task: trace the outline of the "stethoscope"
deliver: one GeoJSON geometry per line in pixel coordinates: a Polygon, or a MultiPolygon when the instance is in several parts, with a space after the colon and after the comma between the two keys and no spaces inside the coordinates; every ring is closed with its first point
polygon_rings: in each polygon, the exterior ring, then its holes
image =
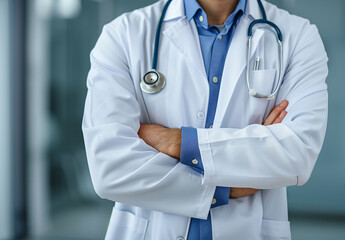
{"type": "Polygon", "coordinates": [[[165,14],[172,0],[168,0],[163,9],[158,25],[156,32],[154,47],[154,50],[152,66],[152,70],[147,72],[144,76],[140,83],[140,88],[141,86],[142,91],[147,93],[152,94],[160,92],[164,87],[166,81],[164,75],[157,71],[158,51],[161,32],[161,29],[165,14]]]}
{"type": "MultiPolygon", "coordinates": [[[[247,59],[247,64],[246,77],[248,90],[250,95],[257,98],[263,98],[269,100],[273,99],[277,93],[282,82],[283,75],[282,73],[283,65],[282,34],[278,26],[272,22],[267,20],[266,13],[261,0],[257,0],[262,14],[262,19],[258,19],[251,22],[248,29],[247,59]],[[275,33],[278,46],[279,64],[279,69],[278,82],[275,87],[272,93],[267,95],[258,93],[255,89],[251,88],[250,73],[250,59],[253,31],[253,27],[257,24],[263,24],[268,25],[275,30],[274,33],[275,33]]],[[[172,0],[168,0],[163,9],[158,25],[156,32],[154,47],[153,61],[152,66],[152,70],[147,72],[141,80],[140,85],[143,92],[150,94],[158,93],[163,89],[166,84],[166,80],[163,74],[157,71],[158,51],[162,24],[167,10],[172,0]]],[[[257,60],[254,64],[254,70],[258,69],[259,62],[257,58],[257,60]]]]}

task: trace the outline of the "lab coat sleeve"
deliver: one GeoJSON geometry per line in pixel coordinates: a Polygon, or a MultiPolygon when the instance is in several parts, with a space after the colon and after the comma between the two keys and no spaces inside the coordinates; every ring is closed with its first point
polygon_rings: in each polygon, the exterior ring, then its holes
{"type": "Polygon", "coordinates": [[[327,86],[325,80],[328,73],[327,63],[328,59],[321,39],[315,26],[306,24],[296,43],[290,43],[289,49],[294,49],[289,57],[289,63],[285,73],[283,83],[278,94],[276,102],[278,103],[285,99],[289,100],[288,113],[282,123],[269,126],[265,126],[257,124],[250,125],[242,129],[229,128],[211,129],[198,129],[199,146],[204,166],[204,175],[203,184],[216,186],[249,187],[260,189],[269,189],[293,185],[302,185],[306,183],[310,176],[322,146],[326,129],[328,102],[327,86]]]}
{"type": "MultiPolygon", "coordinates": [[[[203,174],[204,172],[201,156],[198,144],[197,131],[195,128],[189,127],[182,127],[181,151],[180,162],[194,169],[194,170],[203,174]],[[193,163],[193,160],[197,160],[198,161],[193,163]]],[[[228,204],[229,200],[230,192],[230,187],[217,187],[215,191],[214,198],[218,200],[215,201],[217,202],[212,204],[211,208],[222,206],[228,204]]]]}
{"type": "Polygon", "coordinates": [[[136,97],[133,81],[130,73],[126,50],[126,41],[121,39],[114,28],[106,25],[95,47],[91,53],[91,69],[88,75],[87,82],[88,91],[86,101],[82,126],[88,162],[92,180],[96,193],[103,198],[136,206],[143,208],[191,217],[206,219],[208,214],[215,189],[215,186],[202,185],[202,175],[191,168],[178,162],[178,160],[155,150],[138,137],[137,133],[140,126],[140,109],[136,97]]]}

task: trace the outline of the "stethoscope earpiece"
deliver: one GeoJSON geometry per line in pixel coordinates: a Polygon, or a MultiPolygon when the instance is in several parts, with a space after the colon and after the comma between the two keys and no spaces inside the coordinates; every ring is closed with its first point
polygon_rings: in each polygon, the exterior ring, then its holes
{"type": "Polygon", "coordinates": [[[159,92],[164,88],[165,84],[165,80],[164,75],[155,70],[151,70],[145,74],[141,82],[140,81],[140,86],[143,92],[150,94],[158,93],[159,92]]]}

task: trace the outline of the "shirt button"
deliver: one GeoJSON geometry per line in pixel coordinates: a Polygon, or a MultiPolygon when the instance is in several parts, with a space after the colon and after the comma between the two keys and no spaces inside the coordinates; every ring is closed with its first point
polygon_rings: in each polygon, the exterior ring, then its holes
{"type": "Polygon", "coordinates": [[[184,237],[180,236],[175,239],[177,240],[185,240],[184,237]]]}
{"type": "Polygon", "coordinates": [[[193,159],[192,162],[194,165],[198,164],[198,160],[197,159],[193,159]]]}
{"type": "Polygon", "coordinates": [[[199,119],[203,119],[205,116],[206,115],[202,112],[199,112],[198,111],[197,116],[199,119]]]}
{"type": "Polygon", "coordinates": [[[217,77],[213,77],[212,81],[213,79],[213,83],[218,83],[218,78],[217,77]]]}
{"type": "Polygon", "coordinates": [[[220,40],[222,40],[222,35],[219,35],[218,38],[220,40]]]}
{"type": "Polygon", "coordinates": [[[216,204],[217,201],[216,198],[213,198],[212,201],[212,205],[216,204]]]}
{"type": "Polygon", "coordinates": [[[204,19],[203,16],[199,16],[199,21],[202,22],[203,22],[204,19]]]}

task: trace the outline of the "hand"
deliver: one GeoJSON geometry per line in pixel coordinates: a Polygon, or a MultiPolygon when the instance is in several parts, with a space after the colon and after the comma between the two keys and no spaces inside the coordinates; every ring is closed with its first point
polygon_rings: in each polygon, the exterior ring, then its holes
{"type": "Polygon", "coordinates": [[[153,124],[141,124],[138,134],[140,138],[144,140],[146,144],[150,145],[158,151],[166,154],[177,159],[181,158],[180,157],[181,139],[181,129],[172,129],[166,128],[162,126],[153,124]]]}
{"type": "Polygon", "coordinates": [[[230,191],[230,197],[228,198],[233,199],[245,197],[252,195],[258,191],[258,189],[248,188],[240,188],[232,187],[230,191]]]}
{"type": "Polygon", "coordinates": [[[287,113],[285,110],[286,109],[288,105],[288,101],[287,100],[283,100],[280,104],[273,108],[269,115],[266,119],[263,124],[265,126],[271,125],[279,123],[283,122],[282,121],[285,117],[287,113]]]}
{"type": "MultiPolygon", "coordinates": [[[[284,100],[272,110],[269,115],[266,119],[263,124],[265,126],[281,123],[287,113],[285,110],[286,109],[288,105],[288,100],[284,100]]],[[[229,198],[233,199],[250,196],[258,191],[258,189],[246,188],[240,188],[232,187],[230,191],[230,195],[229,198]]]]}

